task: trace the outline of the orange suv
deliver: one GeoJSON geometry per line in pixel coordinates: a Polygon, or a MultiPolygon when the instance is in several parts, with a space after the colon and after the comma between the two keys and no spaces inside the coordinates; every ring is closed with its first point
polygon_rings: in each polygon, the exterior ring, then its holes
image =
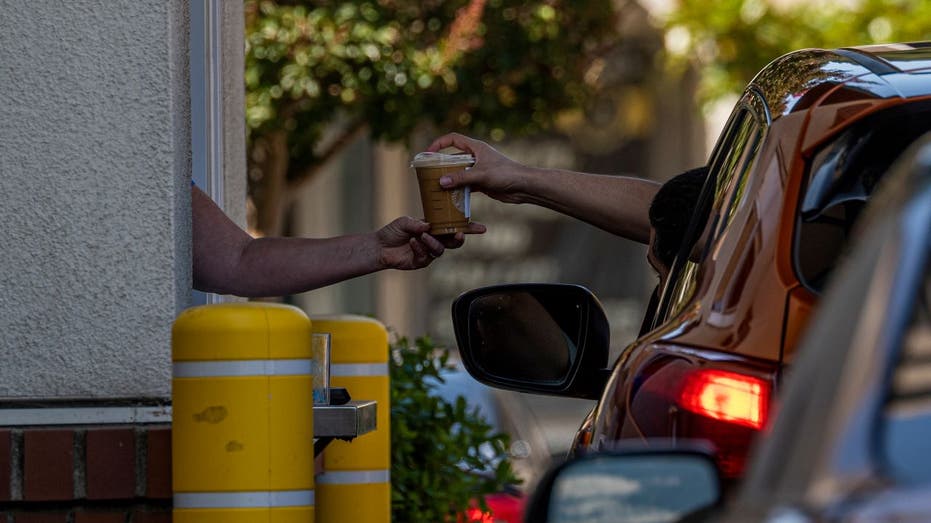
{"type": "Polygon", "coordinates": [[[790,53],[769,64],[750,82],[732,113],[709,159],[709,173],[686,237],[654,308],[646,313],[647,332],[623,350],[617,360],[608,366],[608,325],[598,300],[583,287],[560,284],[522,284],[487,287],[463,293],[453,304],[454,327],[463,362],[471,374],[488,385],[527,392],[600,399],[581,427],[571,452],[604,448],[621,440],[700,439],[711,443],[724,476],[740,477],[751,440],[765,425],[783,369],[792,363],[796,346],[826,279],[846,247],[853,224],[880,177],[904,148],[931,127],[931,42],[823,50],[811,49],[790,53]]]}

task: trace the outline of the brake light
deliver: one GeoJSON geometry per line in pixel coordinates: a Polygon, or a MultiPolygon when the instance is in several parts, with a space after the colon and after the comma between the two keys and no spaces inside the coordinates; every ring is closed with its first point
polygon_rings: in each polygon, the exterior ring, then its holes
{"type": "Polygon", "coordinates": [[[494,523],[494,516],[489,512],[484,512],[478,508],[469,508],[466,512],[467,521],[470,523],[494,523]]]}
{"type": "Polygon", "coordinates": [[[632,381],[641,385],[633,389],[628,415],[631,422],[623,425],[621,437],[634,436],[653,439],[670,438],[688,440],[705,440],[713,445],[715,457],[724,478],[737,478],[741,476],[753,441],[767,423],[771,411],[772,379],[777,369],[774,364],[769,370],[761,365],[743,366],[733,362],[722,363],[705,360],[705,365],[698,365],[689,360],[677,358],[663,358],[643,368],[632,381]]]}
{"type": "Polygon", "coordinates": [[[484,512],[473,499],[473,505],[457,518],[458,523],[519,523],[523,521],[524,508],[527,500],[525,495],[521,493],[507,493],[501,492],[484,496],[489,510],[484,512]]]}
{"type": "Polygon", "coordinates": [[[711,369],[701,369],[686,375],[685,382],[680,395],[680,405],[689,411],[715,419],[752,428],[756,430],[762,429],[766,421],[767,408],[769,401],[769,384],[760,378],[727,371],[711,369]]]}

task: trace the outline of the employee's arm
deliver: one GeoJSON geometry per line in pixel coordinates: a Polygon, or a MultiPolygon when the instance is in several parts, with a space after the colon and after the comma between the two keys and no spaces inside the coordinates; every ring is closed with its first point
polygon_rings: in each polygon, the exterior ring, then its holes
{"type": "MultiPolygon", "coordinates": [[[[426,222],[408,217],[399,218],[379,230],[370,233],[349,235],[323,239],[305,238],[254,238],[231,221],[215,203],[197,187],[192,187],[193,266],[194,286],[197,290],[250,297],[282,296],[306,291],[385,269],[411,270],[426,267],[448,247],[455,248],[462,245],[463,237],[461,233],[442,242],[427,233],[429,226],[426,222]]],[[[483,233],[485,227],[474,223],[470,232],[483,233]]]]}

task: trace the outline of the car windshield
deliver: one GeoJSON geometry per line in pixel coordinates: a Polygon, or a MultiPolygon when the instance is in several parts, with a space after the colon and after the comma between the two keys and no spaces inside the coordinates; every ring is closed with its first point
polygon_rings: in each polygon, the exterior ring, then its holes
{"type": "Polygon", "coordinates": [[[931,129],[931,102],[925,101],[906,105],[865,118],[818,150],[809,163],[809,175],[802,193],[797,218],[794,255],[797,274],[803,285],[816,292],[820,292],[849,241],[856,221],[878,182],[896,157],[920,135],[931,129]]]}

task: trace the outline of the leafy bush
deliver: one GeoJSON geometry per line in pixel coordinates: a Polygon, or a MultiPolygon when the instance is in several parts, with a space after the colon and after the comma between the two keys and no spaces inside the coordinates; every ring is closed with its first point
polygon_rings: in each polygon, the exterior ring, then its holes
{"type": "Polygon", "coordinates": [[[433,393],[439,383],[444,381],[442,374],[453,367],[448,362],[448,349],[436,347],[429,337],[418,337],[412,346],[406,338],[399,338],[392,346],[391,379],[392,521],[396,523],[455,521],[456,515],[464,512],[471,500],[478,499],[485,509],[483,495],[503,490],[505,485],[519,483],[507,458],[509,435],[496,432],[479,414],[477,407],[470,408],[463,396],[450,403],[433,393]]]}

